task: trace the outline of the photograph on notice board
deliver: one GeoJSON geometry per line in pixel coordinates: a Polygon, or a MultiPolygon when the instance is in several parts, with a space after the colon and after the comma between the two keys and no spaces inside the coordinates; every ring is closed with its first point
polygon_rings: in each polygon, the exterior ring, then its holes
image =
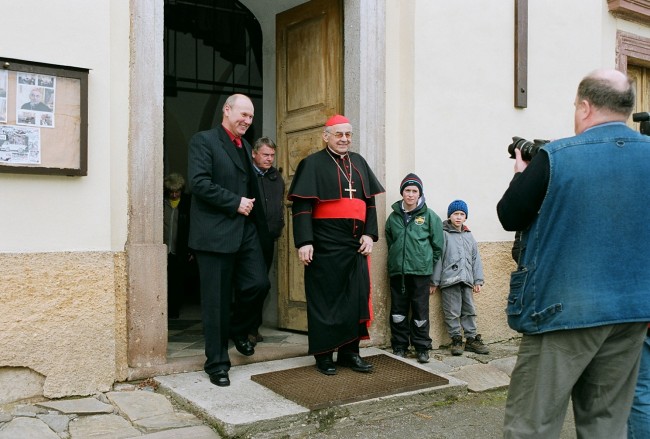
{"type": "Polygon", "coordinates": [[[8,73],[5,69],[0,72],[0,122],[7,123],[7,100],[8,78],[8,73]]]}
{"type": "Polygon", "coordinates": [[[20,125],[41,126],[39,127],[53,128],[54,126],[56,77],[49,75],[42,75],[17,72],[16,124],[20,125]]]}
{"type": "Polygon", "coordinates": [[[4,125],[0,127],[0,162],[15,164],[40,164],[41,160],[40,129],[36,128],[29,128],[11,125],[4,125]]]}

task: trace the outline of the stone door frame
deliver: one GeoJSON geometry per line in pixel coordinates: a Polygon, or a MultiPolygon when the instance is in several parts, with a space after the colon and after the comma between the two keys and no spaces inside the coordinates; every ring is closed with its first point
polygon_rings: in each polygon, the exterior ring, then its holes
{"type": "MultiPolygon", "coordinates": [[[[163,61],[164,0],[130,0],[130,57],[128,191],[128,227],[126,249],[127,278],[126,343],[129,377],[150,376],[162,370],[167,362],[166,247],[163,243],[162,231],[163,143],[163,61]]],[[[382,181],[385,177],[385,37],[385,0],[345,0],[345,89],[344,98],[346,115],[358,123],[359,150],[382,181]]],[[[383,217],[384,206],[378,206],[379,217],[383,217]]],[[[383,277],[372,280],[377,285],[383,277]]]]}

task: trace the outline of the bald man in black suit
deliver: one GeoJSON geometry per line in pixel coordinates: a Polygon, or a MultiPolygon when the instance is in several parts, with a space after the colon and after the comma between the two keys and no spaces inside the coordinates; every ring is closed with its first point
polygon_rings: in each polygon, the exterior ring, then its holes
{"type": "Polygon", "coordinates": [[[229,97],[223,107],[222,125],[196,134],[190,140],[188,159],[188,178],[192,196],[189,245],[195,252],[199,268],[203,325],[204,329],[206,361],[204,368],[212,383],[221,387],[230,385],[228,374],[231,364],[228,352],[228,340],[232,338],[238,351],[245,356],[254,355],[254,348],[247,336],[256,324],[255,318],[260,312],[270,287],[265,263],[254,221],[257,210],[255,199],[258,191],[252,166],[251,146],[243,137],[252,122],[254,110],[251,100],[244,95],[236,94],[229,97]]]}

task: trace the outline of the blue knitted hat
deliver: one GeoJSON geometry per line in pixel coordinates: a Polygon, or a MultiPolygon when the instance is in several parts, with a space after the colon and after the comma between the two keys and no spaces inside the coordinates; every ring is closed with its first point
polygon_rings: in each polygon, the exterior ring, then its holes
{"type": "Polygon", "coordinates": [[[468,207],[466,203],[462,200],[455,200],[450,203],[450,204],[448,208],[447,215],[448,219],[452,214],[457,211],[461,211],[465,213],[466,217],[468,217],[468,207]]]}
{"type": "Polygon", "coordinates": [[[402,181],[400,185],[400,194],[403,194],[404,189],[409,186],[416,186],[420,192],[420,196],[424,195],[423,194],[423,185],[421,179],[417,175],[413,173],[409,173],[402,181]]]}

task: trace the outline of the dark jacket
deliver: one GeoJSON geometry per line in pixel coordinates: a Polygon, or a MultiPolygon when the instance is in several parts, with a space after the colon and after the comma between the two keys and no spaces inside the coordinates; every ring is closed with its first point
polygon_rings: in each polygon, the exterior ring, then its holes
{"type": "Polygon", "coordinates": [[[190,208],[191,202],[191,194],[182,194],[180,201],[176,209],[172,208],[170,200],[165,198],[163,204],[164,214],[163,241],[168,247],[168,253],[185,256],[189,252],[188,245],[190,208]]]}
{"type": "MultiPolygon", "coordinates": [[[[272,239],[276,239],[281,235],[284,224],[284,181],[281,175],[275,167],[271,167],[266,173],[261,174],[255,170],[260,199],[255,201],[257,205],[259,203],[262,209],[260,217],[261,222],[265,223],[268,234],[272,239]]],[[[265,230],[263,227],[257,230],[265,230]]]]}
{"type": "MultiPolygon", "coordinates": [[[[192,196],[190,222],[189,247],[194,250],[224,253],[234,253],[239,250],[243,237],[244,226],[247,217],[237,213],[242,197],[248,195],[250,180],[253,176],[252,171],[251,145],[242,138],[245,155],[249,159],[244,163],[224,128],[220,125],[212,129],[195,134],[190,141],[188,155],[188,182],[192,196]]],[[[257,205],[253,210],[252,216],[256,213],[257,205]]]]}

